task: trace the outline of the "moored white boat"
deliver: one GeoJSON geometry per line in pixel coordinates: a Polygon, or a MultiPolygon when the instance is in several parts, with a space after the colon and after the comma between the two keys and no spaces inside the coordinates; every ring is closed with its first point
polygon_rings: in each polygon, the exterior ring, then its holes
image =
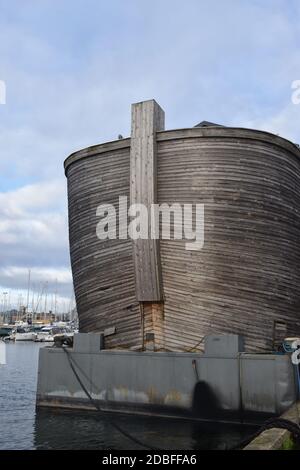
{"type": "Polygon", "coordinates": [[[41,329],[37,334],[35,341],[42,342],[54,342],[54,337],[57,335],[64,334],[66,330],[62,328],[60,328],[56,326],[46,326],[41,329]]]}
{"type": "Polygon", "coordinates": [[[15,342],[16,341],[35,341],[37,334],[34,332],[24,328],[17,328],[15,332],[13,334],[15,342]]]}
{"type": "Polygon", "coordinates": [[[26,332],[22,333],[16,333],[15,336],[15,341],[34,341],[36,338],[36,334],[32,332],[26,332]]]}

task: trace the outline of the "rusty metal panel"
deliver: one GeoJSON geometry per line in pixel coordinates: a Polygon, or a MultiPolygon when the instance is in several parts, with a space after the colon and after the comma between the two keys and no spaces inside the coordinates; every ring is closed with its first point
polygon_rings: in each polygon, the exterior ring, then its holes
{"type": "MultiPolygon", "coordinates": [[[[89,392],[101,405],[114,410],[126,410],[132,412],[167,414],[171,412],[178,414],[185,412],[191,417],[199,417],[199,408],[205,411],[207,395],[203,396],[203,388],[199,387],[205,385],[207,390],[215,399],[217,409],[234,413],[235,418],[242,413],[256,412],[280,414],[291,406],[296,399],[296,385],[294,379],[293,366],[288,355],[271,355],[237,354],[230,357],[212,357],[197,353],[108,351],[90,352],[88,343],[86,351],[79,352],[69,350],[77,369],[89,392]],[[195,371],[195,362],[197,366],[197,375],[195,371]]],[[[86,407],[93,406],[86,397],[69,365],[66,353],[61,348],[41,348],[40,353],[37,398],[38,405],[86,407]]]]}
{"type": "Polygon", "coordinates": [[[297,398],[293,366],[289,355],[242,355],[240,375],[243,407],[246,411],[265,412],[279,414],[286,410],[297,398]]]}

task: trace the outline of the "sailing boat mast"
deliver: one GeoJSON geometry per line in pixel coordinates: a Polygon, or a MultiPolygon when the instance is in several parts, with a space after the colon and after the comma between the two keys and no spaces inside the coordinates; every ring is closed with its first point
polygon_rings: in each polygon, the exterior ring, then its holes
{"type": "Polygon", "coordinates": [[[29,269],[28,272],[28,279],[27,296],[26,311],[28,314],[29,303],[30,287],[31,273],[31,269],[29,269]]]}

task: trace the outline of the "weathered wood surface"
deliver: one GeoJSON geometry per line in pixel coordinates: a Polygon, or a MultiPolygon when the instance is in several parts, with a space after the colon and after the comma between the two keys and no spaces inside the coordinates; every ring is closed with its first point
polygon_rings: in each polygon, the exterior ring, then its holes
{"type": "Polygon", "coordinates": [[[108,143],[94,145],[80,150],[73,153],[65,160],[64,165],[65,173],[67,177],[67,169],[69,169],[72,164],[80,160],[88,158],[94,156],[98,156],[104,153],[111,152],[118,150],[125,149],[129,149],[131,140],[129,137],[125,139],[121,139],[116,141],[106,142],[108,143]]]}
{"type": "Polygon", "coordinates": [[[165,350],[166,345],[165,344],[164,318],[164,303],[144,302],[141,307],[142,311],[143,319],[143,326],[142,335],[144,339],[143,345],[143,349],[145,348],[145,344],[146,338],[148,333],[153,333],[154,337],[153,345],[153,349],[156,351],[165,350]]]}
{"type": "MultiPolygon", "coordinates": [[[[157,202],[157,189],[156,185],[157,175],[157,155],[156,132],[164,129],[164,112],[154,100],[132,104],[131,148],[130,155],[130,204],[142,204],[147,208],[148,214],[151,214],[151,205],[157,202]]],[[[133,245],[133,255],[136,285],[136,296],[138,301],[156,302],[163,300],[161,272],[159,248],[159,240],[151,239],[151,230],[150,217],[148,217],[148,239],[139,238],[132,241],[133,245]]]]}
{"type": "Polygon", "coordinates": [[[256,138],[256,132],[217,128],[198,133],[187,131],[188,138],[183,138],[183,131],[179,131],[179,139],[173,131],[173,139],[165,140],[166,133],[161,133],[158,139],[158,201],[170,204],[175,202],[196,204],[200,202],[205,204],[205,241],[203,250],[191,252],[185,250],[184,241],[160,240],[165,303],[164,307],[166,343],[170,349],[194,348],[202,336],[211,333],[239,333],[245,336],[246,351],[263,351],[272,349],[273,320],[281,320],[287,324],[287,335],[291,336],[300,333],[300,216],[300,154],[296,147],[282,140],[278,147],[268,134],[265,142],[256,138]],[[215,138],[215,131],[221,137],[215,138]]]}
{"type": "MultiPolygon", "coordinates": [[[[300,152],[292,143],[272,134],[244,129],[218,128],[197,128],[157,133],[157,158],[158,170],[157,193],[159,203],[205,203],[205,243],[202,251],[186,251],[184,240],[160,240],[164,303],[163,335],[166,350],[198,350],[203,348],[203,342],[199,344],[204,335],[211,333],[239,333],[245,336],[246,351],[266,351],[272,347],[274,321],[286,321],[288,336],[300,335],[300,152]]],[[[75,153],[66,164],[69,192],[69,211],[71,259],[81,331],[101,331],[106,327],[116,326],[116,334],[107,338],[107,347],[141,347],[141,318],[136,292],[131,240],[119,240],[99,241],[95,234],[97,205],[104,202],[116,203],[119,195],[129,195],[130,181],[130,159],[128,138],[125,148],[115,148],[116,143],[106,144],[105,151],[101,153],[102,146],[95,147],[91,156],[87,153],[77,158],[75,153]]],[[[147,312],[145,329],[153,327],[151,314],[147,312]]]]}
{"type": "Polygon", "coordinates": [[[96,210],[98,205],[106,203],[114,204],[118,209],[119,196],[129,196],[129,147],[104,153],[98,152],[88,158],[84,157],[70,164],[67,169],[69,204],[69,231],[71,262],[76,300],[79,316],[80,331],[84,332],[95,331],[99,332],[111,327],[116,327],[116,334],[106,337],[105,341],[108,348],[119,347],[133,347],[141,344],[140,329],[141,322],[139,304],[135,297],[135,282],[132,258],[132,244],[130,239],[118,240],[99,240],[96,235],[96,226],[99,220],[96,216],[96,210]]]}

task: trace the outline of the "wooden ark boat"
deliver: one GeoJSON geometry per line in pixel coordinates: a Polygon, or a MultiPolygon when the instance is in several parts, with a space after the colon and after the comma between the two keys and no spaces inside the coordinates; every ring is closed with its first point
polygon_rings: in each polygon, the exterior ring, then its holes
{"type": "Polygon", "coordinates": [[[68,184],[69,228],[72,270],[81,332],[99,332],[109,328],[114,333],[105,338],[106,348],[145,349],[180,351],[200,351],[203,347],[203,337],[213,333],[236,333],[244,336],[246,352],[262,352],[272,350],[286,336],[299,336],[300,278],[300,154],[298,146],[283,138],[263,131],[210,125],[174,130],[164,130],[164,113],[154,100],[132,105],[132,137],[89,147],[74,153],[64,162],[68,184]],[[101,240],[96,236],[97,206],[106,203],[113,204],[119,217],[119,196],[126,197],[130,203],[142,203],[149,207],[154,203],[204,204],[204,247],[199,250],[186,250],[185,239],[135,240],[128,238],[101,240]]]}

